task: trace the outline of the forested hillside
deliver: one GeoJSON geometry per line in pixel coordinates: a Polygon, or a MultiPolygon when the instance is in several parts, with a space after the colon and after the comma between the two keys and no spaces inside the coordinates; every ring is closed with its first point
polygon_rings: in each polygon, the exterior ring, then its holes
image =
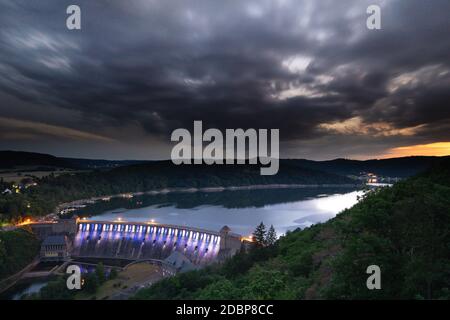
{"type": "Polygon", "coordinates": [[[220,267],[216,266],[205,270],[182,274],[164,280],[137,293],[136,299],[420,299],[450,299],[450,162],[446,160],[426,173],[398,183],[392,187],[368,193],[358,204],[325,223],[289,233],[271,246],[255,248],[248,253],[239,254],[220,267]],[[381,270],[381,290],[368,290],[366,286],[368,265],[378,265],[381,270]]]}
{"type": "Polygon", "coordinates": [[[41,215],[50,213],[58,203],[80,199],[129,192],[138,192],[166,188],[184,188],[217,187],[280,184],[304,184],[308,185],[321,184],[356,184],[357,182],[346,177],[282,163],[278,175],[268,176],[261,176],[259,165],[238,165],[234,166],[218,165],[184,165],[176,166],[170,161],[160,161],[144,164],[119,167],[114,169],[56,176],[51,175],[36,180],[38,185],[24,190],[17,194],[0,195],[0,221],[15,219],[28,215],[41,215]]]}
{"type": "Polygon", "coordinates": [[[12,231],[0,231],[0,280],[9,276],[19,271],[29,264],[38,255],[40,246],[37,238],[30,232],[20,229],[12,231]]]}

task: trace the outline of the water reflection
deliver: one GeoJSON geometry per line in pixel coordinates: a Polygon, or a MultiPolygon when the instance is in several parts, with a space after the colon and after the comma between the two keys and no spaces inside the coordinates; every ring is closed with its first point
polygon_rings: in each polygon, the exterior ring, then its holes
{"type": "Polygon", "coordinates": [[[353,206],[357,201],[357,197],[364,192],[358,190],[339,188],[299,188],[295,189],[284,189],[227,191],[212,193],[205,192],[187,193],[174,193],[162,195],[149,195],[137,197],[130,199],[112,199],[108,201],[103,201],[83,209],[82,214],[93,213],[92,220],[115,220],[121,217],[127,221],[135,221],[144,222],[153,219],[157,222],[161,223],[190,226],[212,230],[219,230],[223,225],[227,225],[235,232],[245,235],[250,234],[258,223],[262,221],[267,225],[273,224],[278,234],[282,234],[289,230],[306,227],[319,222],[323,222],[331,218],[344,209],[353,206]]]}

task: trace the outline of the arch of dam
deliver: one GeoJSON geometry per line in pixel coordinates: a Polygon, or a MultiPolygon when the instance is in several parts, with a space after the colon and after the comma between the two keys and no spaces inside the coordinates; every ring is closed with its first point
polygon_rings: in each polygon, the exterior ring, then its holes
{"type": "Polygon", "coordinates": [[[190,260],[194,265],[201,266],[234,255],[241,247],[241,236],[230,232],[229,227],[223,227],[219,232],[192,227],[153,223],[140,222],[108,221],[77,220],[71,253],[72,258],[111,258],[133,260],[144,260],[151,259],[164,260],[177,250],[190,260]]]}

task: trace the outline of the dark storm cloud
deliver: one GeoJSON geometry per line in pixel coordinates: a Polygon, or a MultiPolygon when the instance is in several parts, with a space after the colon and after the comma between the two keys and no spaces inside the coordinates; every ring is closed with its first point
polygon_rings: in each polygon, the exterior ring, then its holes
{"type": "MultiPolygon", "coordinates": [[[[81,131],[76,136],[88,139],[92,133],[94,142],[104,138],[125,141],[132,140],[136,132],[133,127],[142,129],[149,136],[168,142],[171,130],[180,127],[191,128],[193,120],[203,120],[205,127],[232,128],[279,128],[285,149],[284,156],[327,157],[338,156],[345,149],[348,155],[378,154],[391,147],[412,143],[432,142],[448,136],[450,89],[450,40],[448,36],[450,2],[446,0],[422,1],[301,0],[245,1],[157,1],[153,0],[107,1],[76,1],[82,9],[82,31],[70,31],[65,28],[65,9],[75,1],[3,1],[0,5],[0,93],[2,114],[16,120],[42,122],[81,131]],[[371,31],[366,28],[366,9],[369,4],[380,4],[382,8],[382,31],[371,31]],[[7,97],[15,97],[17,106],[5,103],[7,97]],[[54,119],[55,109],[67,114],[54,119]],[[22,106],[31,103],[35,109],[22,106]]],[[[13,125],[0,130],[2,140],[12,136],[13,125]]]]}

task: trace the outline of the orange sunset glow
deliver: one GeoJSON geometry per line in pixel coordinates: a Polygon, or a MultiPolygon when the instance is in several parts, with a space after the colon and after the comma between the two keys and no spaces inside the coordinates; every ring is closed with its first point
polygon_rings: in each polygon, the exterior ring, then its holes
{"type": "Polygon", "coordinates": [[[435,143],[398,147],[390,149],[386,154],[381,157],[382,158],[404,157],[409,156],[445,156],[450,155],[450,142],[437,142],[435,143]]]}

